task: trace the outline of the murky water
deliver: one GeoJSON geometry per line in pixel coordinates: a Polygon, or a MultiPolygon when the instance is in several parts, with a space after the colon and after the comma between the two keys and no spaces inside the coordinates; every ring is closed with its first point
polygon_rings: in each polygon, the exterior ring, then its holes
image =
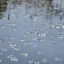
{"type": "Polygon", "coordinates": [[[6,1],[6,2],[2,4],[0,2],[0,64],[64,64],[64,49],[63,51],[64,45],[64,7],[63,5],[64,1],[62,0],[49,0],[51,1],[47,0],[48,1],[34,0],[35,1],[31,0],[24,1],[20,0],[19,1],[15,0],[17,1],[9,0],[11,1],[6,1]]]}

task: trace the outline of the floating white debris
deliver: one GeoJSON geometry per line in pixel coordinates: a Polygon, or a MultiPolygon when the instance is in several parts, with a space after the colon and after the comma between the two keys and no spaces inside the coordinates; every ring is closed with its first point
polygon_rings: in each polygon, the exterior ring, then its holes
{"type": "Polygon", "coordinates": [[[40,64],[40,62],[36,60],[32,63],[35,64],[40,64]]]}
{"type": "Polygon", "coordinates": [[[15,16],[13,13],[12,16],[15,16]]]}
{"type": "Polygon", "coordinates": [[[0,59],[0,62],[2,62],[2,59],[0,59]]]}
{"type": "Polygon", "coordinates": [[[7,28],[5,26],[1,26],[0,28],[7,28]]]}
{"type": "Polygon", "coordinates": [[[33,40],[37,40],[36,36],[34,39],[33,37],[33,40]]]}
{"type": "Polygon", "coordinates": [[[22,40],[24,39],[20,40],[22,42],[25,40],[22,40]]]}
{"type": "Polygon", "coordinates": [[[12,58],[13,56],[14,55],[11,55],[7,56],[7,58],[12,58]]]}
{"type": "Polygon", "coordinates": [[[55,28],[56,26],[55,25],[51,25],[51,28],[55,28]]]}
{"type": "Polygon", "coordinates": [[[40,36],[45,37],[46,37],[47,34],[45,33],[41,34],[40,35],[40,36]]]}
{"type": "Polygon", "coordinates": [[[40,41],[43,42],[42,38],[40,41]]]}
{"type": "Polygon", "coordinates": [[[14,43],[12,41],[8,41],[9,45],[10,44],[14,43]]]}
{"type": "Polygon", "coordinates": [[[25,43],[24,46],[29,44],[27,43],[25,43]]]}
{"type": "Polygon", "coordinates": [[[8,51],[8,49],[6,48],[1,48],[1,51],[8,51]]]}
{"type": "Polygon", "coordinates": [[[12,48],[15,50],[19,50],[19,48],[17,47],[12,48]]]}
{"type": "Polygon", "coordinates": [[[54,41],[49,41],[48,45],[49,44],[55,44],[54,41]]]}
{"type": "Polygon", "coordinates": [[[22,35],[25,37],[28,35],[26,34],[22,35]]]}
{"type": "Polygon", "coordinates": [[[30,34],[29,30],[27,33],[28,34],[30,34]]]}
{"type": "Polygon", "coordinates": [[[17,45],[14,43],[10,43],[12,44],[9,44],[11,48],[13,48],[17,45]]]}
{"type": "Polygon", "coordinates": [[[54,59],[57,61],[62,61],[62,59],[57,57],[54,59]]]}
{"type": "Polygon", "coordinates": [[[63,28],[64,28],[64,25],[60,26],[63,28]]]}
{"type": "Polygon", "coordinates": [[[29,60],[29,64],[33,64],[34,60],[29,59],[28,62],[29,60]]]}
{"type": "Polygon", "coordinates": [[[35,47],[35,48],[39,46],[35,44],[35,45],[32,46],[35,47]]]}
{"type": "Polygon", "coordinates": [[[56,26],[56,29],[60,29],[61,27],[60,26],[56,26]]]}
{"type": "Polygon", "coordinates": [[[34,21],[37,21],[35,18],[34,21]]]}
{"type": "Polygon", "coordinates": [[[15,38],[11,36],[9,36],[5,38],[8,39],[13,40],[15,38]]]}
{"type": "MultiPolygon", "coordinates": [[[[22,53],[23,56],[26,57],[28,56],[28,53],[22,53]]],[[[21,55],[21,54],[20,53],[20,55],[21,55]]]]}
{"type": "Polygon", "coordinates": [[[11,31],[16,31],[17,29],[17,27],[12,27],[8,29],[11,31]]]}
{"type": "Polygon", "coordinates": [[[47,59],[42,59],[42,62],[47,62],[47,59]]]}
{"type": "Polygon", "coordinates": [[[62,39],[63,37],[63,35],[61,35],[56,38],[62,39]]]}
{"type": "Polygon", "coordinates": [[[38,55],[39,54],[45,53],[42,51],[38,51],[38,55]]]}
{"type": "Polygon", "coordinates": [[[13,57],[12,56],[11,61],[18,61],[18,58],[17,57],[13,57]]]}
{"type": "Polygon", "coordinates": [[[64,43],[64,41],[60,42],[63,43],[64,43]]]}

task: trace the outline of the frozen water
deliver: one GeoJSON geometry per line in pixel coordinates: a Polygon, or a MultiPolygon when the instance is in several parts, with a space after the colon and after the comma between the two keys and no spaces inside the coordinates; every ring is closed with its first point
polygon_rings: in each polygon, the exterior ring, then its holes
{"type": "Polygon", "coordinates": [[[61,61],[61,64],[64,64],[64,50],[63,52],[64,46],[64,1],[62,0],[46,0],[48,1],[44,0],[43,1],[41,0],[8,0],[6,4],[6,2],[3,4],[0,3],[0,64],[43,64],[41,63],[46,64],[60,64],[61,61]]]}

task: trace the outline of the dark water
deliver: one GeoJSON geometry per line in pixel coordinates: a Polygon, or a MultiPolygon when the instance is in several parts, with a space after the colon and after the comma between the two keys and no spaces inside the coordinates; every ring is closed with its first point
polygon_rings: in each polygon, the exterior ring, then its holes
{"type": "Polygon", "coordinates": [[[59,1],[53,0],[49,0],[45,1],[37,0],[34,1],[30,0],[25,1],[19,0],[20,1],[16,0],[16,1],[11,0],[9,1],[4,2],[6,3],[0,4],[0,64],[64,64],[64,49],[63,51],[64,47],[64,9],[63,5],[64,1],[58,0],[59,1]],[[61,4],[62,2],[62,6],[61,4]]]}

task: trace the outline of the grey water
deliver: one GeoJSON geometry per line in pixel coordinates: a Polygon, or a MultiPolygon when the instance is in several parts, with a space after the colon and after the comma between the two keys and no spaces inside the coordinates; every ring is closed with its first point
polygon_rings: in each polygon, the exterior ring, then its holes
{"type": "Polygon", "coordinates": [[[64,47],[64,0],[0,0],[0,64],[64,64],[64,49],[63,51],[64,47]]]}

